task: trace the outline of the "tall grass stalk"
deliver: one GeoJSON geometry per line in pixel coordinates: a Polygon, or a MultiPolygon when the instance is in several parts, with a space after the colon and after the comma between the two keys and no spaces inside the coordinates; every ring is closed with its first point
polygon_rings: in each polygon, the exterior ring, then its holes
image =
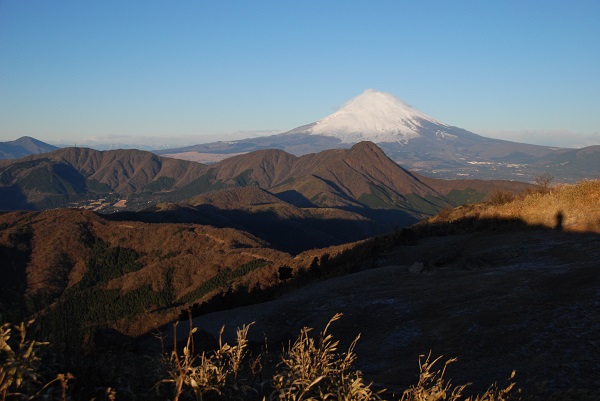
{"type": "MultiPolygon", "coordinates": [[[[244,325],[241,329],[237,328],[236,345],[230,345],[222,342],[223,327],[220,332],[218,349],[212,352],[194,353],[193,336],[197,328],[190,328],[186,344],[180,355],[177,349],[176,336],[174,335],[174,347],[166,363],[169,378],[162,381],[164,383],[172,383],[174,387],[173,401],[193,395],[199,400],[210,399],[241,400],[247,399],[255,390],[248,383],[247,377],[242,375],[244,361],[247,354],[247,336],[250,325],[244,325]]],[[[175,334],[177,325],[175,323],[174,328],[175,334]]]]}
{"type": "MultiPolygon", "coordinates": [[[[417,384],[409,387],[402,395],[401,401],[457,401],[461,400],[466,401],[507,401],[511,399],[515,384],[514,382],[510,382],[506,387],[501,388],[494,384],[488,388],[486,392],[482,394],[467,397],[464,393],[465,390],[470,384],[455,385],[449,380],[444,377],[448,366],[458,359],[453,358],[446,361],[441,369],[435,370],[435,367],[442,358],[441,356],[431,361],[431,353],[426,357],[422,354],[419,361],[420,375],[419,380],[417,384]]],[[[515,372],[513,371],[509,379],[510,380],[514,378],[515,372]]]]}
{"type": "Polygon", "coordinates": [[[15,399],[29,400],[40,399],[59,399],[67,401],[68,382],[74,378],[71,374],[58,374],[52,379],[48,381],[42,371],[42,361],[39,355],[40,349],[49,343],[28,339],[27,333],[34,320],[13,326],[7,323],[0,326],[0,400],[15,399]],[[55,391],[56,383],[60,385],[58,395],[55,391]]]}
{"type": "Polygon", "coordinates": [[[273,377],[273,391],[269,400],[299,401],[304,400],[380,400],[381,392],[372,391],[371,385],[364,382],[361,371],[351,369],[356,359],[354,349],[360,336],[357,336],[345,353],[338,353],[339,341],[333,339],[332,335],[328,333],[329,326],[342,316],[336,313],[316,339],[308,336],[312,329],[307,327],[303,328],[295,342],[289,345],[282,355],[279,370],[273,377]]]}

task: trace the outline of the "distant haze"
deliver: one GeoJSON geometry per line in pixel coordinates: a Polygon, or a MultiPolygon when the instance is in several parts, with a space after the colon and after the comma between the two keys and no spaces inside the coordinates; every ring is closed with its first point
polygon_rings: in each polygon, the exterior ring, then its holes
{"type": "Polygon", "coordinates": [[[271,130],[267,131],[241,131],[229,133],[200,135],[176,136],[153,136],[149,137],[129,135],[115,135],[93,136],[77,138],[50,140],[48,142],[58,146],[65,147],[69,146],[86,147],[102,150],[121,148],[134,148],[144,150],[156,150],[187,146],[212,141],[227,141],[271,135],[283,132],[278,130],[271,130]]]}
{"type": "Polygon", "coordinates": [[[596,145],[600,144],[600,132],[589,134],[585,134],[567,130],[521,130],[511,131],[488,129],[473,130],[481,135],[493,138],[501,139],[524,143],[537,144],[549,146],[579,148],[596,145]]]}

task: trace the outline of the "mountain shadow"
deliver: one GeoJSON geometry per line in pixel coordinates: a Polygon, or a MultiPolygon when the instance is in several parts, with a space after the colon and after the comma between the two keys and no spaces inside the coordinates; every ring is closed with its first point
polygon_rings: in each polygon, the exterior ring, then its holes
{"type": "Polygon", "coordinates": [[[249,211],[238,209],[220,209],[208,203],[193,207],[176,207],[171,210],[160,211],[122,212],[104,215],[105,219],[117,221],[136,221],[150,223],[182,223],[207,224],[219,228],[232,228],[245,231],[269,243],[272,248],[292,254],[296,254],[310,249],[327,247],[361,240],[389,232],[399,227],[404,227],[417,221],[412,215],[400,210],[352,208],[354,219],[332,218],[311,216],[309,212],[303,217],[295,216],[287,217],[274,211],[249,211]]]}
{"type": "Polygon", "coordinates": [[[308,208],[316,206],[308,199],[302,195],[302,194],[295,190],[289,190],[277,193],[272,194],[282,201],[290,204],[300,208],[308,208]]]}
{"type": "Polygon", "coordinates": [[[26,197],[23,191],[19,188],[14,186],[8,187],[0,187],[0,210],[33,210],[36,208],[28,202],[26,197]]]}

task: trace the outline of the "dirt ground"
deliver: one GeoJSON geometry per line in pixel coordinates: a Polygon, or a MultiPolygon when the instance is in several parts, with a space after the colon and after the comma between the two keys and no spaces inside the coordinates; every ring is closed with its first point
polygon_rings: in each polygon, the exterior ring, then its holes
{"type": "Polygon", "coordinates": [[[580,234],[546,230],[533,231],[486,233],[428,238],[413,246],[403,246],[382,258],[382,267],[314,284],[286,295],[275,301],[207,315],[194,319],[194,325],[210,333],[216,338],[222,325],[226,325],[225,340],[233,341],[234,328],[252,322],[250,340],[261,344],[268,338],[270,352],[280,352],[280,344],[296,337],[303,326],[314,327],[317,334],[335,313],[341,312],[344,316],[332,325],[332,333],[342,340],[341,350],[359,334],[357,366],[367,379],[391,389],[400,389],[417,381],[419,356],[431,352],[433,356],[459,357],[447,372],[455,383],[473,382],[472,391],[483,390],[496,381],[503,385],[514,369],[519,387],[530,390],[542,387],[549,392],[583,389],[600,391],[600,235],[589,233],[580,234]]]}

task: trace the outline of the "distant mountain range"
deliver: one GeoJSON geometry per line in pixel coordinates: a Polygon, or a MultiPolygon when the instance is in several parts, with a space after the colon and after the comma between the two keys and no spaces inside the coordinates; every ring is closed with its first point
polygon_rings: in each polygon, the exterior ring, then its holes
{"type": "Polygon", "coordinates": [[[161,151],[156,153],[172,157],[203,162],[213,162],[232,155],[263,149],[278,148],[295,155],[302,155],[335,148],[348,148],[359,141],[371,141],[377,143],[390,158],[406,168],[434,177],[451,178],[518,179],[529,182],[541,174],[549,173],[560,180],[571,181],[597,174],[600,163],[587,164],[587,168],[564,169],[562,165],[554,161],[564,158],[563,154],[573,151],[568,149],[519,143],[489,138],[441,122],[417,110],[390,94],[372,90],[368,90],[346,103],[340,110],[320,120],[277,135],[224,142],[217,142],[161,151]]]}
{"type": "MultiPolygon", "coordinates": [[[[150,152],[135,150],[100,151],[84,148],[65,148],[41,155],[31,155],[21,159],[0,161],[0,181],[2,191],[18,191],[26,202],[20,206],[42,209],[86,198],[90,199],[110,194],[131,200],[142,195],[149,203],[182,201],[203,193],[236,187],[259,187],[270,191],[286,201],[300,206],[337,207],[382,207],[424,211],[416,207],[415,202],[430,206],[432,211],[450,201],[451,191],[472,189],[482,196],[491,190],[506,187],[523,189],[528,185],[517,182],[493,182],[473,180],[442,180],[425,177],[408,171],[395,163],[383,153],[379,147],[371,142],[361,142],[348,149],[329,150],[299,157],[277,149],[257,151],[229,158],[210,166],[188,161],[160,157],[150,152]],[[55,201],[47,201],[55,196],[55,201]]],[[[141,209],[139,204],[127,207],[134,210],[141,209]]],[[[16,209],[4,204],[3,208],[16,209]]]]}
{"type": "Polygon", "coordinates": [[[0,142],[0,159],[14,159],[23,157],[32,154],[38,154],[50,152],[59,148],[30,137],[25,136],[13,141],[0,142]]]}
{"type": "Polygon", "coordinates": [[[201,176],[207,170],[206,166],[181,160],[162,158],[151,153],[137,150],[120,150],[103,152],[85,148],[64,148],[49,153],[28,156],[20,159],[0,160],[0,209],[45,209],[59,207],[73,206],[73,202],[87,201],[105,197],[123,197],[133,193],[159,191],[165,186],[183,185],[201,176]]]}
{"type": "Polygon", "coordinates": [[[323,246],[361,239],[413,223],[444,208],[480,200],[492,192],[500,190],[520,192],[532,186],[520,181],[444,180],[426,177],[407,171],[388,158],[379,147],[371,142],[361,142],[348,149],[328,150],[298,157],[277,149],[257,151],[229,158],[210,166],[199,163],[160,157],[150,152],[134,150],[98,151],[82,148],[66,148],[42,155],[31,155],[21,159],[0,161],[0,210],[28,209],[39,210],[60,207],[82,207],[105,212],[144,211],[136,214],[116,215],[111,218],[144,221],[189,222],[236,228],[248,231],[288,251],[296,252],[311,246],[323,246]],[[299,241],[286,247],[284,237],[276,233],[297,232],[299,241]]]}
{"type": "MultiPolygon", "coordinates": [[[[463,178],[519,180],[532,183],[536,177],[546,174],[553,176],[556,182],[572,182],[587,178],[598,178],[600,169],[600,146],[592,146],[581,149],[569,149],[520,143],[484,137],[460,128],[448,125],[425,114],[390,94],[373,90],[368,90],[349,101],[338,111],[320,120],[280,134],[232,141],[223,141],[162,150],[145,149],[167,157],[209,164],[215,163],[230,157],[258,150],[279,149],[296,156],[301,156],[326,150],[348,148],[361,141],[375,142],[393,161],[406,168],[430,177],[452,179],[463,178]]],[[[24,136],[16,141],[0,142],[0,158],[15,158],[52,151],[58,148],[24,136]]],[[[97,144],[92,147],[98,150],[109,150],[117,147],[130,148],[135,146],[119,144],[97,144]]]]}

